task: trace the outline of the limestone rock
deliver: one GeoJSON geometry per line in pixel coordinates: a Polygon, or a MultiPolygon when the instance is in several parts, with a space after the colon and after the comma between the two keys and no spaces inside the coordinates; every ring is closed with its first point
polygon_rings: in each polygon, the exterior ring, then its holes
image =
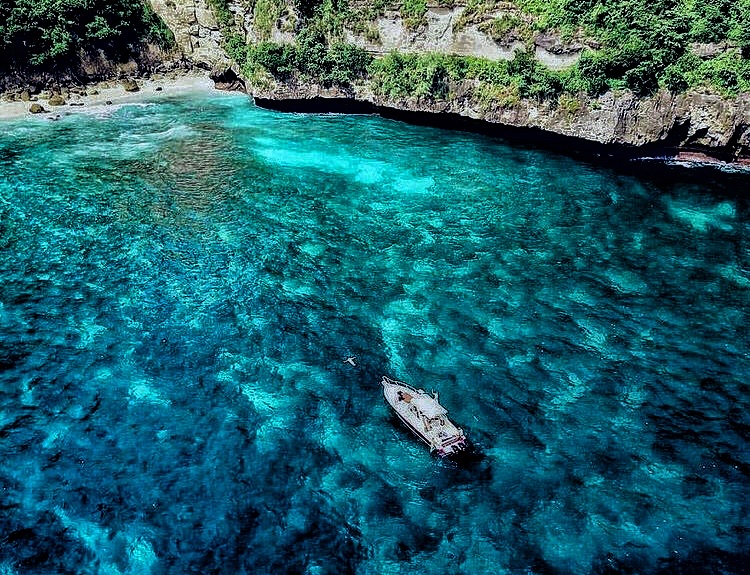
{"type": "Polygon", "coordinates": [[[28,90],[23,90],[22,92],[21,90],[19,97],[21,101],[25,101],[26,102],[30,101],[31,96],[28,90]]]}
{"type": "Polygon", "coordinates": [[[548,32],[537,34],[534,38],[534,44],[538,47],[545,49],[548,53],[555,54],[576,53],[582,51],[583,45],[578,42],[566,43],[562,41],[559,35],[548,32]]]}
{"type": "Polygon", "coordinates": [[[33,114],[37,114],[46,112],[46,111],[43,107],[43,106],[37,103],[32,103],[29,109],[29,112],[33,114]]]}
{"type": "MultiPolygon", "coordinates": [[[[185,59],[199,64],[204,62],[209,68],[215,63],[223,63],[228,65],[229,59],[222,47],[222,36],[219,26],[209,5],[209,0],[148,0],[155,12],[173,32],[178,51],[182,54],[185,59]]],[[[230,0],[230,9],[240,3],[236,0],[230,0]]],[[[243,6],[238,10],[243,10],[247,8],[243,6]]]]}
{"type": "Polygon", "coordinates": [[[127,92],[136,92],[140,90],[140,88],[138,84],[135,80],[131,79],[127,79],[122,82],[123,89],[127,92]]]}
{"type": "Polygon", "coordinates": [[[62,106],[66,104],[66,101],[64,97],[60,94],[54,94],[49,97],[48,104],[51,106],[62,106]]]}
{"type": "Polygon", "coordinates": [[[203,28],[209,30],[219,30],[219,26],[211,10],[208,6],[200,6],[196,5],[195,14],[196,21],[200,28],[203,28]]]}
{"type": "Polygon", "coordinates": [[[693,43],[690,48],[694,54],[701,58],[706,59],[715,57],[727,51],[729,48],[726,44],[712,43],[693,43]]]}

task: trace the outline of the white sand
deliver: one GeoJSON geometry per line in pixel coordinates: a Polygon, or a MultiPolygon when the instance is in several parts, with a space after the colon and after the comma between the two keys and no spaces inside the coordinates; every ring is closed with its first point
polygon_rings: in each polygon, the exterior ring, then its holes
{"type": "Polygon", "coordinates": [[[194,92],[203,92],[215,90],[213,81],[205,74],[186,73],[181,75],[172,75],[136,80],[140,88],[138,92],[126,92],[121,82],[115,80],[86,86],[85,90],[90,93],[84,97],[72,93],[66,100],[67,104],[60,106],[51,106],[45,98],[34,102],[15,101],[9,102],[4,100],[0,101],[0,120],[7,119],[16,119],[29,116],[53,117],[64,114],[86,111],[96,107],[104,107],[111,105],[136,102],[147,99],[152,100],[164,97],[194,92]],[[29,110],[33,103],[41,104],[46,111],[39,114],[32,114],[29,110]],[[89,94],[94,90],[98,90],[99,94],[89,94]],[[82,103],[83,106],[72,104],[82,103]]]}

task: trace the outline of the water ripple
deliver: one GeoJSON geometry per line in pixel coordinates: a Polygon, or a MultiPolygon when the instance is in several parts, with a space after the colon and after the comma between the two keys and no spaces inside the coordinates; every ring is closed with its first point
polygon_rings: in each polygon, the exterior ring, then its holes
{"type": "Polygon", "coordinates": [[[0,141],[0,546],[0,571],[11,573],[72,572],[149,573],[465,573],[742,572],[748,558],[749,396],[750,225],[748,201],[731,193],[738,179],[642,180],[483,137],[404,125],[374,117],[282,115],[254,108],[242,98],[210,96],[109,109],[105,116],[80,114],[52,123],[10,123],[0,141]],[[383,372],[435,390],[476,444],[476,458],[463,466],[434,459],[387,411],[377,387],[383,372]],[[356,370],[341,360],[356,354],[356,370]]]}

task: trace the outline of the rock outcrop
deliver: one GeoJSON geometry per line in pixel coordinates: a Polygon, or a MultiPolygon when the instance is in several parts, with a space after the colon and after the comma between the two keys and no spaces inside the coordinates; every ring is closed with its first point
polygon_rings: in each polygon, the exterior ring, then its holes
{"type": "Polygon", "coordinates": [[[209,69],[215,66],[226,66],[230,65],[230,60],[221,46],[222,36],[219,25],[206,0],[149,0],[152,7],[174,34],[177,48],[184,58],[195,63],[200,64],[209,69]]]}
{"type": "MultiPolygon", "coordinates": [[[[512,13],[518,10],[502,5],[478,18],[465,20],[466,6],[445,7],[437,5],[428,7],[423,23],[416,27],[408,26],[397,11],[387,11],[373,23],[366,33],[349,30],[345,32],[347,41],[364,49],[374,55],[384,55],[394,51],[405,53],[430,52],[480,57],[492,60],[511,60],[518,49],[526,49],[526,41],[512,34],[496,41],[484,29],[483,25],[502,15],[512,13]]],[[[552,69],[563,69],[575,63],[584,47],[580,42],[565,43],[558,37],[548,34],[532,34],[528,39],[538,59],[552,69]]]]}
{"type": "Polygon", "coordinates": [[[245,91],[246,87],[244,82],[233,67],[219,66],[214,66],[208,76],[214,81],[216,89],[231,91],[245,91]]]}
{"type": "Polygon", "coordinates": [[[140,87],[135,79],[127,79],[122,82],[123,89],[127,92],[136,92],[140,90],[140,87]]]}
{"type": "Polygon", "coordinates": [[[49,97],[48,104],[51,106],[62,106],[66,104],[66,101],[63,95],[59,94],[54,94],[49,97]]]}

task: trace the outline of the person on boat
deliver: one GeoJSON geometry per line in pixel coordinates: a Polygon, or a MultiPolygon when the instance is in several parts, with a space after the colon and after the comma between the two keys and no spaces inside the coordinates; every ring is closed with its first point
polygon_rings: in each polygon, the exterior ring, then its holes
{"type": "Polygon", "coordinates": [[[404,401],[408,403],[410,403],[413,398],[410,394],[402,392],[400,389],[397,393],[398,398],[400,401],[404,401]]]}

